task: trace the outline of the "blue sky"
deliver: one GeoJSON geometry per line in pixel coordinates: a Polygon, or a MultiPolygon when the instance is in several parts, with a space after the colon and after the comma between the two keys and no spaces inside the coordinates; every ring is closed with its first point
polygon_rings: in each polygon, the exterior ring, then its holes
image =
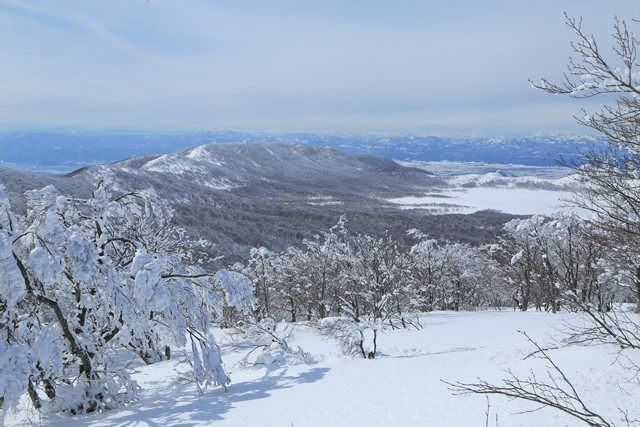
{"type": "Polygon", "coordinates": [[[543,0],[535,1],[377,1],[321,1],[63,0],[0,0],[0,130],[83,130],[124,129],[150,131],[184,131],[218,129],[240,130],[455,134],[497,134],[579,130],[571,117],[584,105],[594,109],[602,100],[577,101],[538,93],[530,88],[527,79],[542,76],[560,78],[570,52],[571,33],[563,24],[562,11],[583,16],[585,28],[607,37],[613,15],[635,16],[638,1],[543,0]]]}

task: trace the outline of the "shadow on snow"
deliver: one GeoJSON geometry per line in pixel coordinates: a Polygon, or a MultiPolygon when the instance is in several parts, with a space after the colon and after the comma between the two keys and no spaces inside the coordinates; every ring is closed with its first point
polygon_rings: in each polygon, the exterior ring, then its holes
{"type": "MultiPolygon", "coordinates": [[[[286,368],[276,371],[259,379],[230,384],[226,392],[220,388],[205,390],[202,395],[197,395],[193,387],[182,385],[163,387],[159,384],[158,388],[149,391],[149,395],[143,397],[138,401],[125,408],[117,409],[113,412],[104,412],[104,418],[99,416],[83,417],[72,420],[67,419],[64,425],[69,426],[75,422],[85,425],[103,424],[123,426],[145,425],[158,427],[167,425],[188,426],[198,423],[209,422],[224,419],[224,414],[234,407],[237,403],[269,397],[274,390],[290,388],[296,385],[313,383],[323,378],[330,368],[314,368],[310,370],[294,375],[288,375],[286,368]]],[[[62,420],[58,419],[55,425],[62,425],[62,420]]]]}

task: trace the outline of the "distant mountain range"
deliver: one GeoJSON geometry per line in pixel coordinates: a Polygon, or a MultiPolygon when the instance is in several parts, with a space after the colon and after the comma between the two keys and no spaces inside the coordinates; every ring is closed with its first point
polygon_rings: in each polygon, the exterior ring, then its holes
{"type": "Polygon", "coordinates": [[[55,172],[67,172],[87,165],[113,162],[135,156],[173,152],[211,143],[234,143],[245,142],[296,145],[302,144],[319,147],[332,147],[351,154],[366,154],[383,156],[399,160],[436,161],[440,160],[503,163],[544,166],[556,164],[558,158],[579,161],[580,153],[590,149],[602,147],[602,143],[593,137],[559,135],[555,136],[473,137],[400,136],[384,136],[342,135],[299,133],[262,133],[227,131],[166,135],[152,134],[131,134],[111,132],[97,133],[70,132],[64,133],[10,133],[0,134],[0,161],[6,165],[27,169],[55,172]]]}
{"type": "Polygon", "coordinates": [[[210,144],[169,154],[139,156],[115,163],[85,167],[63,176],[45,175],[29,171],[0,167],[0,184],[5,185],[16,208],[24,209],[22,194],[25,190],[53,184],[64,194],[85,197],[100,179],[106,178],[122,191],[153,188],[175,208],[177,224],[186,228],[195,236],[204,237],[217,244],[221,254],[230,255],[230,261],[246,255],[251,247],[263,245],[273,249],[283,248],[330,227],[344,214],[350,227],[357,232],[379,235],[388,230],[401,241],[411,242],[406,233],[409,229],[418,228],[434,237],[476,243],[489,242],[512,215],[489,211],[469,215],[451,214],[442,215],[428,214],[424,211],[404,210],[386,200],[392,197],[410,196],[447,187],[447,183],[425,170],[401,165],[390,159],[371,155],[352,155],[332,148],[272,143],[242,143],[238,144],[210,144]]]}

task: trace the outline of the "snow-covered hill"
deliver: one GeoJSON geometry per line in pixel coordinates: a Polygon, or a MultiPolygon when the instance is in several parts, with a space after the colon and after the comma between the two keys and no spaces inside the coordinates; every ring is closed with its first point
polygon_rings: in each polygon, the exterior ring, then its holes
{"type": "Polygon", "coordinates": [[[268,143],[242,143],[238,144],[211,144],[168,154],[136,157],[115,163],[85,167],[66,176],[46,176],[0,167],[0,182],[6,186],[17,207],[21,206],[20,194],[25,190],[53,184],[65,194],[85,195],[103,178],[124,191],[153,188],[174,207],[178,224],[197,236],[201,236],[217,244],[221,255],[245,257],[251,247],[263,245],[274,249],[286,247],[335,224],[341,215],[345,215],[354,231],[378,235],[389,229],[399,240],[406,239],[406,231],[413,228],[428,230],[432,236],[471,242],[491,242],[500,228],[511,216],[488,212],[467,216],[450,216],[427,215],[418,211],[401,211],[386,199],[418,194],[428,189],[432,190],[449,186],[446,181],[423,169],[401,165],[390,159],[378,156],[349,154],[332,148],[268,143]]]}
{"type": "Polygon", "coordinates": [[[21,206],[20,194],[25,190],[53,184],[66,194],[87,194],[97,182],[105,178],[122,190],[154,189],[175,207],[177,224],[217,244],[222,254],[243,257],[251,247],[264,245],[273,248],[284,248],[335,224],[341,215],[346,215],[354,231],[377,235],[389,229],[400,241],[407,239],[406,231],[413,228],[426,229],[431,236],[474,243],[493,241],[502,224],[515,215],[546,214],[567,203],[577,186],[569,170],[553,166],[529,166],[472,162],[399,162],[380,156],[351,154],[329,147],[272,143],[240,143],[236,144],[208,144],[168,154],[140,156],[113,163],[82,168],[66,176],[39,175],[22,170],[0,168],[0,180],[9,190],[17,207],[21,206]],[[506,212],[479,212],[488,209],[506,212]]]}

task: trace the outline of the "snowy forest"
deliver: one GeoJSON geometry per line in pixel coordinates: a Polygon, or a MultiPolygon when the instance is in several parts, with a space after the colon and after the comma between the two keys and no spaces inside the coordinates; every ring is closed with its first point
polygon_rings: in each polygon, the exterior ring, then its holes
{"type": "Polygon", "coordinates": [[[481,247],[431,240],[420,230],[410,230],[417,243],[405,252],[390,236],[378,238],[362,235],[350,235],[344,220],[314,240],[306,241],[304,248],[292,247],[280,253],[273,253],[264,248],[254,249],[247,264],[233,267],[252,280],[255,286],[256,302],[255,315],[258,320],[266,318],[285,319],[291,322],[338,317],[358,325],[372,322],[394,328],[419,327],[419,323],[412,321],[412,314],[437,310],[474,310],[512,306],[518,310],[542,310],[554,313],[562,309],[575,311],[587,306],[601,313],[610,312],[616,304],[638,302],[638,285],[635,266],[620,261],[618,252],[610,252],[593,237],[591,225],[574,215],[561,212],[551,217],[535,216],[505,223],[503,237],[494,244],[481,247]]]}
{"type": "Polygon", "coordinates": [[[570,203],[588,213],[585,217],[567,209],[550,215],[520,216],[507,222],[492,243],[476,245],[432,237],[430,230],[406,229],[409,246],[389,234],[371,235],[350,231],[350,217],[346,214],[333,227],[284,250],[254,247],[242,262],[226,263],[224,256],[217,258],[210,242],[174,224],[171,203],[151,190],[123,191],[107,179],[96,184],[89,198],[71,197],[50,186],[24,193],[25,208],[15,208],[0,185],[0,418],[25,410],[60,421],[126,407],[139,401],[143,389],[133,377],[139,368],[179,359],[182,368],[179,381],[192,387],[195,397],[211,390],[232,388],[234,379],[221,346],[221,338],[241,356],[234,367],[268,367],[314,364],[314,355],[293,342],[292,330],[299,324],[337,345],[343,356],[360,364],[375,363],[389,355],[381,350],[393,332],[411,334],[429,327],[427,316],[433,312],[539,312],[549,316],[576,315],[559,325],[561,337],[550,346],[522,331],[531,350],[523,357],[543,360],[537,372],[504,372],[504,378],[486,379],[481,372],[464,379],[442,373],[441,379],[452,397],[487,395],[486,416],[472,422],[499,425],[490,412],[500,396],[526,402],[522,413],[543,407],[592,426],[635,425],[640,423],[640,407],[625,407],[610,395],[611,404],[592,403],[599,398],[580,388],[556,361],[554,352],[569,348],[608,348],[605,363],[623,372],[614,386],[622,394],[637,394],[640,376],[640,92],[638,41],[631,30],[637,21],[616,20],[613,25],[613,51],[604,53],[596,39],[583,29],[581,20],[567,16],[566,25],[576,34],[565,82],[531,81],[539,91],[576,98],[604,97],[615,100],[598,112],[581,114],[578,121],[607,141],[607,148],[585,152],[583,162],[567,161],[581,184],[570,203]]]}

